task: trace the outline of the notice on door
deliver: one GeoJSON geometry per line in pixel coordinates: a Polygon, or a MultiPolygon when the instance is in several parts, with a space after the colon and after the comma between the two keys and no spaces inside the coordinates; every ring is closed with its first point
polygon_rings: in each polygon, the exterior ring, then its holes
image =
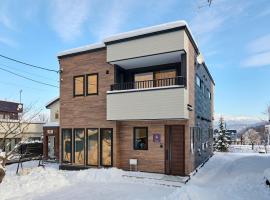
{"type": "Polygon", "coordinates": [[[156,143],[160,143],[161,139],[161,137],[159,133],[155,133],[154,135],[153,133],[153,142],[156,143]]]}

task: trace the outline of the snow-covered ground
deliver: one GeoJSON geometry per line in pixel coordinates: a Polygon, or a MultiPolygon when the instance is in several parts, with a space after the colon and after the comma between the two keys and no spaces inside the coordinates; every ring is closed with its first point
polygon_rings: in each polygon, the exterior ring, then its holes
{"type": "Polygon", "coordinates": [[[252,150],[252,145],[230,145],[229,148],[229,152],[240,153],[265,153],[265,151],[266,149],[269,154],[270,152],[270,146],[268,145],[265,150],[265,146],[263,145],[254,145],[253,149],[252,150]]]}
{"type": "Polygon", "coordinates": [[[96,200],[111,199],[137,200],[141,199],[170,200],[176,199],[183,200],[223,200],[227,199],[238,200],[256,199],[261,200],[270,200],[270,188],[266,186],[264,176],[268,173],[266,169],[270,167],[270,155],[251,153],[216,153],[196,175],[191,177],[191,180],[180,188],[160,185],[158,180],[153,180],[149,182],[143,179],[137,179],[125,177],[126,172],[115,168],[109,169],[92,169],[81,171],[59,171],[56,164],[48,164],[45,169],[38,167],[36,162],[29,162],[23,166],[26,168],[20,176],[15,176],[16,165],[7,166],[7,175],[0,187],[0,200],[19,200],[23,199],[32,200],[68,200],[77,199],[84,200],[92,199],[96,200]]]}

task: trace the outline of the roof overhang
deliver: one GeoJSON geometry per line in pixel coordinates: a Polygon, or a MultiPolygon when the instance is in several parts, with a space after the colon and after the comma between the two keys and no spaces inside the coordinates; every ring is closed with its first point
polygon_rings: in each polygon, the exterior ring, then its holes
{"type": "Polygon", "coordinates": [[[119,66],[125,69],[129,69],[146,67],[160,65],[173,63],[177,63],[181,62],[181,54],[185,53],[185,51],[183,50],[178,50],[180,51],[176,51],[163,53],[153,55],[138,57],[121,60],[110,62],[110,64],[118,65],[119,66]]]}

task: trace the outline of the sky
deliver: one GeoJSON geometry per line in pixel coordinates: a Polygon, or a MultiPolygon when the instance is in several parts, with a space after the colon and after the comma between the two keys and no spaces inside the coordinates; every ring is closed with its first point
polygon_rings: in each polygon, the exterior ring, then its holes
{"type": "MultiPolygon", "coordinates": [[[[211,6],[205,6],[207,0],[96,0],[26,0],[22,1],[8,0],[0,0],[0,54],[43,67],[58,70],[59,66],[57,58],[57,53],[68,49],[99,42],[108,36],[123,32],[173,21],[180,20],[187,21],[203,55],[206,63],[216,83],[214,96],[215,104],[215,114],[225,116],[232,119],[256,119],[264,117],[263,113],[270,102],[270,89],[269,85],[270,73],[270,0],[214,0],[211,6]]],[[[23,89],[21,101],[25,104],[34,104],[41,108],[53,98],[59,95],[59,88],[39,84],[16,76],[0,69],[0,100],[19,101],[19,91],[23,89]]],[[[0,68],[14,72],[29,78],[57,86],[59,82],[57,73],[40,70],[13,62],[0,57],[0,68]]]]}

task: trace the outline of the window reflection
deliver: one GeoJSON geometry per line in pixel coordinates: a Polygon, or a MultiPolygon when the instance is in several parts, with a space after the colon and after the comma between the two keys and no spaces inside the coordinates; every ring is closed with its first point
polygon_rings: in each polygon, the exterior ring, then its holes
{"type": "Polygon", "coordinates": [[[85,138],[84,129],[74,129],[74,139],[75,137],[74,146],[74,160],[75,164],[84,164],[84,159],[85,161],[84,157],[85,147],[85,138]]]}
{"type": "Polygon", "coordinates": [[[62,159],[63,163],[69,163],[71,162],[71,158],[72,142],[71,144],[72,138],[72,130],[70,129],[63,129],[62,132],[62,142],[63,148],[62,159]]]}
{"type": "Polygon", "coordinates": [[[87,129],[87,134],[88,150],[88,159],[87,164],[90,165],[98,165],[98,129],[87,129]]]}
{"type": "Polygon", "coordinates": [[[102,149],[101,156],[102,154],[101,163],[104,166],[111,166],[112,164],[112,129],[101,129],[101,145],[102,149]]]}

